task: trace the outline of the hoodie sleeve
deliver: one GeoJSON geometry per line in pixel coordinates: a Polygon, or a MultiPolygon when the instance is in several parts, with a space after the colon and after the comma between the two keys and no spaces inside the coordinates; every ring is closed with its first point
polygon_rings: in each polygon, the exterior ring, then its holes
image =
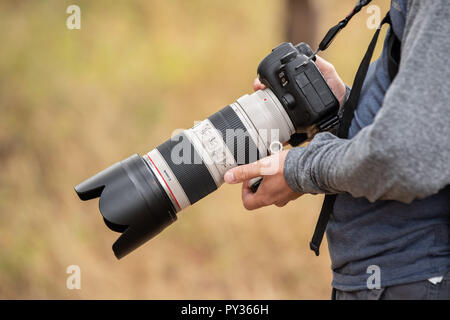
{"type": "Polygon", "coordinates": [[[436,193],[450,183],[450,7],[445,0],[434,1],[412,1],[409,6],[416,12],[413,18],[407,18],[402,44],[402,52],[399,72],[386,93],[383,103],[372,124],[364,128],[350,140],[341,139],[329,133],[320,133],[305,147],[292,148],[287,155],[284,170],[284,174],[290,187],[299,193],[349,193],[354,197],[366,197],[369,201],[384,200],[394,200],[409,203],[416,199],[421,199],[436,193]]]}

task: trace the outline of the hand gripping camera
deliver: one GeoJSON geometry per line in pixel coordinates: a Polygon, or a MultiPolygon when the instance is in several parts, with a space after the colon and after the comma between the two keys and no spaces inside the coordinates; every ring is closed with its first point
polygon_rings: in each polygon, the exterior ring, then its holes
{"type": "Polygon", "coordinates": [[[214,191],[224,183],[223,177],[226,171],[236,166],[250,163],[280,150],[279,146],[288,141],[294,146],[305,140],[307,132],[328,130],[338,122],[339,103],[312,59],[313,53],[307,44],[302,43],[296,46],[289,43],[282,43],[271,52],[260,64],[258,68],[259,79],[267,87],[250,95],[245,95],[193,127],[178,134],[142,156],[136,154],[100,172],[76,186],[75,190],[82,201],[100,197],[99,208],[106,224],[111,230],[122,233],[113,245],[113,251],[117,258],[123,257],[159,233],[177,219],[178,212],[193,204],[214,191]]]}

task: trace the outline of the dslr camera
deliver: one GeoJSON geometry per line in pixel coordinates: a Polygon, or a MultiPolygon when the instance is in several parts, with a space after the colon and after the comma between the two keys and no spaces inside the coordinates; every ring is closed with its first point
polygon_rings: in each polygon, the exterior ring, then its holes
{"type": "Polygon", "coordinates": [[[191,128],[183,131],[160,145],[143,156],[136,154],[105,169],[76,186],[75,190],[81,200],[89,200],[99,197],[99,208],[106,224],[110,229],[122,233],[112,246],[115,256],[120,259],[159,233],[175,221],[179,212],[200,200],[220,187],[224,182],[223,177],[226,171],[236,166],[253,162],[280,150],[282,145],[287,142],[295,146],[307,139],[308,133],[328,130],[334,127],[339,121],[338,115],[339,103],[315,64],[312,51],[307,44],[301,43],[296,46],[290,43],[282,43],[263,59],[258,68],[259,79],[267,87],[250,95],[245,95],[191,128]]]}

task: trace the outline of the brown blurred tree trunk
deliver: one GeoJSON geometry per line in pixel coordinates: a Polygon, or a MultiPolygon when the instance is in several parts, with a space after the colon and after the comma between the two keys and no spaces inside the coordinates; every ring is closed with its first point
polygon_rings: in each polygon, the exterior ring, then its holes
{"type": "Polygon", "coordinates": [[[306,42],[313,48],[317,46],[317,21],[318,13],[313,0],[287,0],[286,24],[285,31],[287,40],[293,43],[294,45],[300,42],[306,42]]]}

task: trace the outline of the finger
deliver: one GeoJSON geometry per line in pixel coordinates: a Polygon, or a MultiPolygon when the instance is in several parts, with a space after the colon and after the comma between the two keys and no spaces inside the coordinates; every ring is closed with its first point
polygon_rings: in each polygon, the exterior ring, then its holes
{"type": "Polygon", "coordinates": [[[254,210],[262,207],[266,205],[263,198],[262,198],[260,194],[256,193],[251,192],[253,191],[248,187],[248,181],[244,181],[242,187],[242,200],[244,207],[248,210],[254,210]]]}
{"type": "Polygon", "coordinates": [[[322,74],[326,74],[334,70],[334,66],[329,62],[319,56],[316,56],[316,60],[315,62],[317,66],[322,73],[322,74]]]}
{"type": "Polygon", "coordinates": [[[260,81],[259,78],[255,78],[255,79],[253,83],[253,87],[254,91],[262,90],[266,88],[265,87],[260,81]]]}
{"type": "Polygon", "coordinates": [[[261,163],[262,162],[258,161],[253,163],[239,166],[229,170],[225,173],[224,178],[225,182],[229,184],[234,184],[242,182],[246,180],[249,180],[253,178],[261,176],[261,163]]]}
{"type": "Polygon", "coordinates": [[[285,206],[288,202],[286,201],[281,201],[283,202],[279,202],[275,203],[276,206],[281,208],[285,206]]]}
{"type": "Polygon", "coordinates": [[[295,200],[300,197],[302,196],[302,194],[294,193],[289,196],[283,199],[276,202],[275,205],[278,207],[282,207],[286,206],[289,202],[295,200]]]}

